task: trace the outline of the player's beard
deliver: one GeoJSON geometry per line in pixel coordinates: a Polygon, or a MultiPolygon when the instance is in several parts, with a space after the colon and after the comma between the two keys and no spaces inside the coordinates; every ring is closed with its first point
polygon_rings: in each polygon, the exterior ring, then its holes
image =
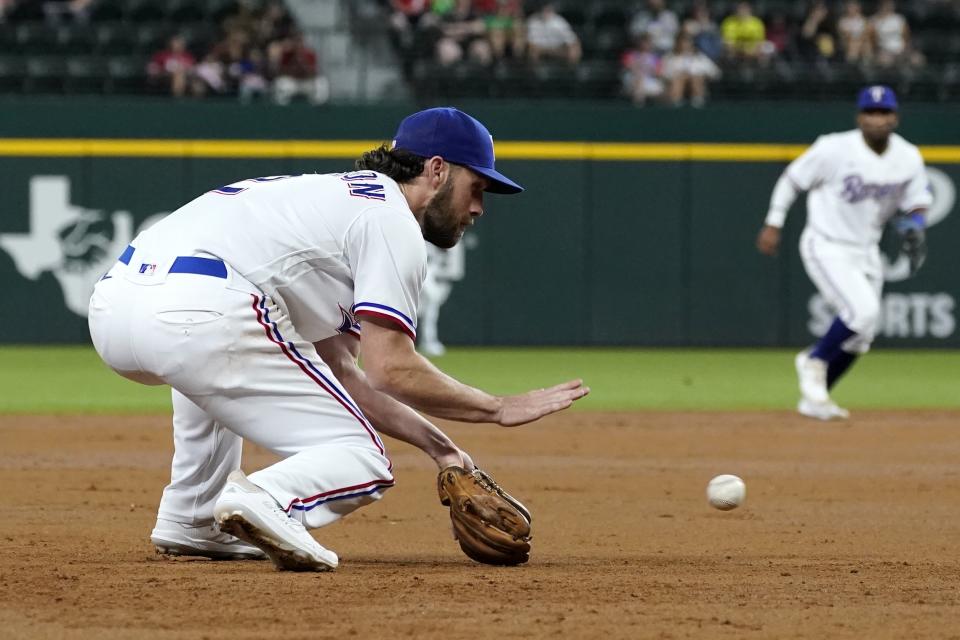
{"type": "Polygon", "coordinates": [[[449,249],[456,245],[463,233],[460,223],[451,209],[453,183],[451,174],[426,206],[423,221],[423,235],[425,240],[442,249],[449,249]]]}

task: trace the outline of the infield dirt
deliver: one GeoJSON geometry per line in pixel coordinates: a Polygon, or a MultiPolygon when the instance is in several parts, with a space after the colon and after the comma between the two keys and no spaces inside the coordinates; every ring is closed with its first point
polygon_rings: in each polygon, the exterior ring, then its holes
{"type": "MultiPolygon", "coordinates": [[[[219,562],[158,557],[148,541],[173,446],[167,417],[0,417],[0,638],[427,638],[754,638],[960,638],[960,412],[877,413],[857,411],[850,422],[823,424],[785,413],[568,413],[522,428],[450,425],[447,431],[506,487],[533,510],[534,547],[530,564],[514,569],[476,565],[461,555],[436,496],[433,463],[409,446],[388,441],[398,483],[385,498],[314,535],[341,555],[341,569],[329,574],[279,574],[266,562],[219,562]],[[707,480],[720,473],[740,474],[748,485],[745,506],[726,514],[708,507],[704,493],[707,480]]],[[[274,458],[248,445],[243,468],[252,472],[274,458]]]]}

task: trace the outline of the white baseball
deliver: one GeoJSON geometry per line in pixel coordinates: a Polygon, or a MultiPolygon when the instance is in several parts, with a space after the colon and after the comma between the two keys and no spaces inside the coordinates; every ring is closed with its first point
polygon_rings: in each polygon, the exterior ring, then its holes
{"type": "Polygon", "coordinates": [[[742,503],[745,497],[745,484],[742,479],[737,476],[728,474],[723,474],[715,477],[707,484],[707,497],[710,505],[720,510],[726,511],[734,509],[742,503]]]}

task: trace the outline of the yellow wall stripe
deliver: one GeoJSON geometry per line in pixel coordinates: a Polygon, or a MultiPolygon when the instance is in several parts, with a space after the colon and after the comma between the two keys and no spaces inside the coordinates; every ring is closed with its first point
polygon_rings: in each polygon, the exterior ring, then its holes
{"type": "MultiPolygon", "coordinates": [[[[328,140],[320,141],[298,140],[232,140],[90,139],[11,139],[0,139],[0,157],[131,157],[174,158],[355,158],[361,153],[379,145],[381,141],[365,140],[328,140]]],[[[771,162],[785,162],[797,157],[807,145],[751,143],[646,143],[498,141],[495,147],[499,159],[534,160],[662,161],[771,162]]],[[[926,160],[932,163],[960,164],[960,146],[927,146],[920,148],[926,160]]]]}

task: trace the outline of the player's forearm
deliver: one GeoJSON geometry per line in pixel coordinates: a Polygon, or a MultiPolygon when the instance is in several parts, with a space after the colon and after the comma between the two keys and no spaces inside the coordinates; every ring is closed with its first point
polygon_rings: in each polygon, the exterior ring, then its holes
{"type": "Polygon", "coordinates": [[[354,362],[341,365],[335,373],[338,379],[346,388],[371,423],[380,433],[408,443],[422,450],[442,467],[451,464],[460,464],[459,450],[450,438],[437,427],[415,411],[392,397],[378,391],[371,386],[365,375],[354,362]]]}
{"type": "Polygon", "coordinates": [[[457,381],[433,366],[430,361],[413,351],[407,358],[366,368],[374,386],[405,404],[431,416],[465,422],[497,422],[502,406],[502,399],[457,381]]]}
{"type": "Polygon", "coordinates": [[[789,178],[784,172],[780,177],[775,186],[772,194],[769,209],[765,221],[765,225],[782,228],[784,224],[789,210],[798,196],[798,192],[789,178]]]}

